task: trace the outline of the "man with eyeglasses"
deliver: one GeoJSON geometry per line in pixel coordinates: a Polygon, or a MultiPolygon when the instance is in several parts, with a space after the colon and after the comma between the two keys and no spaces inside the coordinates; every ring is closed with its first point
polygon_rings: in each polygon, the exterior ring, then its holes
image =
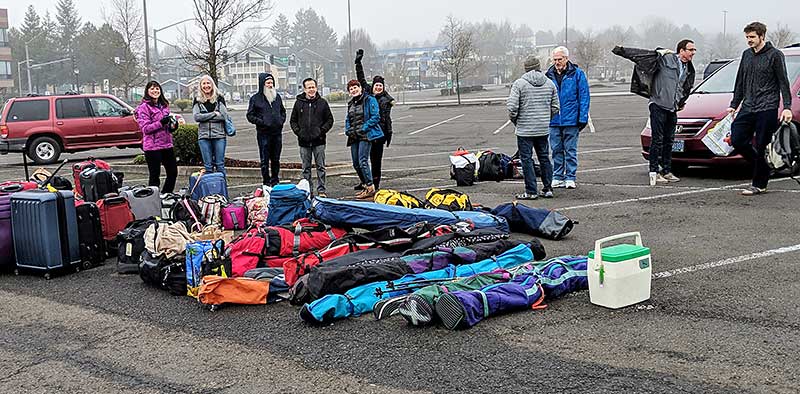
{"type": "Polygon", "coordinates": [[[631,48],[615,47],[612,52],[635,62],[636,66],[632,80],[631,90],[635,93],[650,98],[649,103],[651,134],[651,143],[649,149],[649,185],[654,186],[661,183],[677,182],[681,180],[671,173],[672,148],[677,122],[677,112],[682,110],[694,84],[695,72],[692,61],[697,50],[692,40],[684,39],[677,43],[677,54],[667,49],[648,50],[631,48]]]}

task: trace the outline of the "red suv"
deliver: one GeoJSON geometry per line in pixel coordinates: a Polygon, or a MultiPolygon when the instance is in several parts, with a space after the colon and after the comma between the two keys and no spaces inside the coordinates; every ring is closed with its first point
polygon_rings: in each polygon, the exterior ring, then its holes
{"type": "Polygon", "coordinates": [[[75,95],[40,96],[12,98],[3,107],[0,119],[0,153],[17,152],[24,152],[38,164],[49,164],[57,161],[62,152],[70,153],[93,149],[110,147],[127,148],[141,147],[141,133],[133,114],[133,109],[114,96],[103,94],[83,94],[75,95]]]}
{"type": "MultiPolygon", "coordinates": [[[[688,99],[684,109],[679,112],[674,142],[672,147],[673,155],[672,168],[677,171],[684,169],[690,165],[698,165],[711,166],[719,164],[740,164],[745,162],[741,155],[723,156],[715,156],[701,140],[707,132],[727,115],[726,111],[732,99],[735,80],[740,60],[736,59],[721,67],[696,87],[688,99]]],[[[797,44],[791,47],[783,49],[792,97],[793,120],[800,128],[800,48],[797,44]]],[[[642,154],[647,160],[651,137],[650,120],[641,132],[642,154]]],[[[776,111],[777,118],[780,111],[776,111]]]]}

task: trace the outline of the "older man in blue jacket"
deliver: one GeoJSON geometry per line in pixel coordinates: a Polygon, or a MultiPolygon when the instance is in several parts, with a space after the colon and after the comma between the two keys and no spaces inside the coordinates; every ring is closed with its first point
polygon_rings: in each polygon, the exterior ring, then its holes
{"type": "Polygon", "coordinates": [[[552,80],[558,90],[561,111],[552,117],[549,130],[554,171],[553,172],[552,188],[564,188],[572,189],[576,188],[576,174],[578,165],[577,150],[579,133],[588,123],[590,100],[589,85],[584,71],[569,61],[569,51],[566,47],[560,46],[551,51],[553,64],[546,73],[547,77],[552,80]]]}

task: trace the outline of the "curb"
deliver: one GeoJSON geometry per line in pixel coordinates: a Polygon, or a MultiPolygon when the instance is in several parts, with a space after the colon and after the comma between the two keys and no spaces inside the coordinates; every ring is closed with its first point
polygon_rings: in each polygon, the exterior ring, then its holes
{"type": "MultiPolygon", "coordinates": [[[[259,168],[231,167],[226,168],[228,179],[244,180],[246,179],[255,180],[261,180],[261,173],[259,168]]],[[[146,165],[126,164],[115,164],[113,168],[124,173],[127,179],[132,175],[148,176],[148,170],[146,165]]],[[[337,176],[354,174],[355,172],[351,165],[343,163],[336,163],[326,167],[326,177],[337,176]]],[[[301,179],[302,175],[302,169],[288,168],[281,168],[281,178],[301,179]]],[[[178,177],[188,177],[193,173],[199,170],[201,166],[178,166],[178,177]]]]}

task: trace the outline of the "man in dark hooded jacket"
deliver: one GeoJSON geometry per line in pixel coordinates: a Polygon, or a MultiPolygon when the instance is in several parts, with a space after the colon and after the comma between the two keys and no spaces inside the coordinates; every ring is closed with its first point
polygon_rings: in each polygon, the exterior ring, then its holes
{"type": "Polygon", "coordinates": [[[286,118],[286,111],[280,95],[276,91],[274,85],[275,81],[273,76],[268,73],[259,73],[259,91],[250,98],[246,116],[248,121],[256,126],[256,133],[260,157],[260,164],[263,184],[273,186],[279,182],[280,158],[282,147],[282,131],[286,118]]]}
{"type": "Polygon", "coordinates": [[[310,77],[302,81],[304,92],[297,96],[290,118],[290,123],[292,130],[298,139],[303,172],[303,177],[311,184],[311,162],[313,158],[317,171],[317,196],[326,197],[325,176],[325,157],[326,135],[333,125],[334,119],[327,101],[318,94],[316,81],[310,77]]]}

